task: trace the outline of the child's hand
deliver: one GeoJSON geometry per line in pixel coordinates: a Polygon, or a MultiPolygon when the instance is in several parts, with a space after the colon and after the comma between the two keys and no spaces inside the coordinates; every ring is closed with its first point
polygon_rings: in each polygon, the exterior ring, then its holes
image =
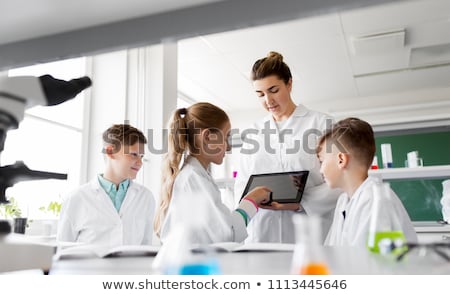
{"type": "Polygon", "coordinates": [[[261,206],[261,203],[266,203],[270,201],[270,194],[271,190],[267,187],[263,186],[260,186],[256,187],[247,194],[244,198],[253,200],[258,206],[261,206]]]}

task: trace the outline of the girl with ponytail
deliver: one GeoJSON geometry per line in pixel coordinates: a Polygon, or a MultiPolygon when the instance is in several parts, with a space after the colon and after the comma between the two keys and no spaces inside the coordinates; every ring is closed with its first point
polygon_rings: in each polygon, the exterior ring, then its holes
{"type": "Polygon", "coordinates": [[[196,231],[190,242],[202,244],[231,241],[242,242],[247,236],[246,227],[250,220],[257,212],[260,204],[268,201],[270,190],[266,187],[257,187],[244,197],[235,210],[230,211],[226,205],[222,203],[220,191],[209,173],[209,165],[213,163],[218,165],[222,163],[226,152],[230,150],[229,140],[231,127],[229,118],[223,110],[216,106],[209,103],[197,103],[187,108],[177,109],[173,114],[169,124],[168,152],[163,161],[163,172],[160,204],[155,218],[154,229],[163,243],[175,226],[181,224],[196,220],[196,231]]]}

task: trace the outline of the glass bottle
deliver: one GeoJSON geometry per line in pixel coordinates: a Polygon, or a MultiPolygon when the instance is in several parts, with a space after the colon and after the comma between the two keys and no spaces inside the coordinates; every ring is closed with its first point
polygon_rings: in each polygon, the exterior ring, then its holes
{"type": "Polygon", "coordinates": [[[404,251],[406,246],[406,239],[401,227],[400,220],[392,209],[393,208],[393,203],[391,199],[391,191],[389,183],[383,183],[381,182],[376,184],[372,187],[373,191],[373,203],[368,237],[367,246],[371,252],[383,254],[400,253],[404,251]]]}
{"type": "Polygon", "coordinates": [[[322,249],[322,245],[321,221],[319,216],[308,216],[304,214],[293,214],[293,220],[295,227],[295,235],[296,243],[294,251],[291,268],[291,274],[310,275],[325,275],[329,274],[329,268],[325,260],[322,249]]]}

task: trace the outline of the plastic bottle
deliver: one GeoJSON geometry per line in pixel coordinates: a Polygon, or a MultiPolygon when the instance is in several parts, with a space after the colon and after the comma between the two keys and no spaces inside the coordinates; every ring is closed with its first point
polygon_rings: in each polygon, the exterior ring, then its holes
{"type": "Polygon", "coordinates": [[[373,205],[371,215],[370,225],[367,246],[370,251],[375,253],[379,253],[384,255],[394,253],[399,253],[405,250],[406,239],[401,227],[400,221],[396,215],[390,210],[392,207],[390,183],[383,183],[381,182],[373,186],[373,205]]]}
{"type": "Polygon", "coordinates": [[[373,161],[371,165],[371,169],[375,170],[379,168],[378,163],[378,161],[377,156],[374,156],[373,161]]]}
{"type": "Polygon", "coordinates": [[[291,274],[310,275],[325,275],[329,274],[329,268],[326,262],[322,251],[321,234],[321,219],[317,216],[308,216],[304,214],[297,214],[293,216],[293,220],[295,227],[295,235],[296,241],[291,268],[291,274]]]}
{"type": "Polygon", "coordinates": [[[392,168],[393,166],[393,162],[392,153],[391,144],[387,143],[385,144],[381,144],[381,150],[382,156],[383,168],[392,168]]]}

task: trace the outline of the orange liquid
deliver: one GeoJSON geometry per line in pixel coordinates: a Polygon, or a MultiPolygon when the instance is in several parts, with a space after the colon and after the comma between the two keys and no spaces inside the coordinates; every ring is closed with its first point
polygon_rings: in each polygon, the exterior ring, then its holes
{"type": "Polygon", "coordinates": [[[301,266],[300,273],[302,275],[328,275],[329,273],[328,267],[323,263],[311,263],[302,267],[301,266]]]}

